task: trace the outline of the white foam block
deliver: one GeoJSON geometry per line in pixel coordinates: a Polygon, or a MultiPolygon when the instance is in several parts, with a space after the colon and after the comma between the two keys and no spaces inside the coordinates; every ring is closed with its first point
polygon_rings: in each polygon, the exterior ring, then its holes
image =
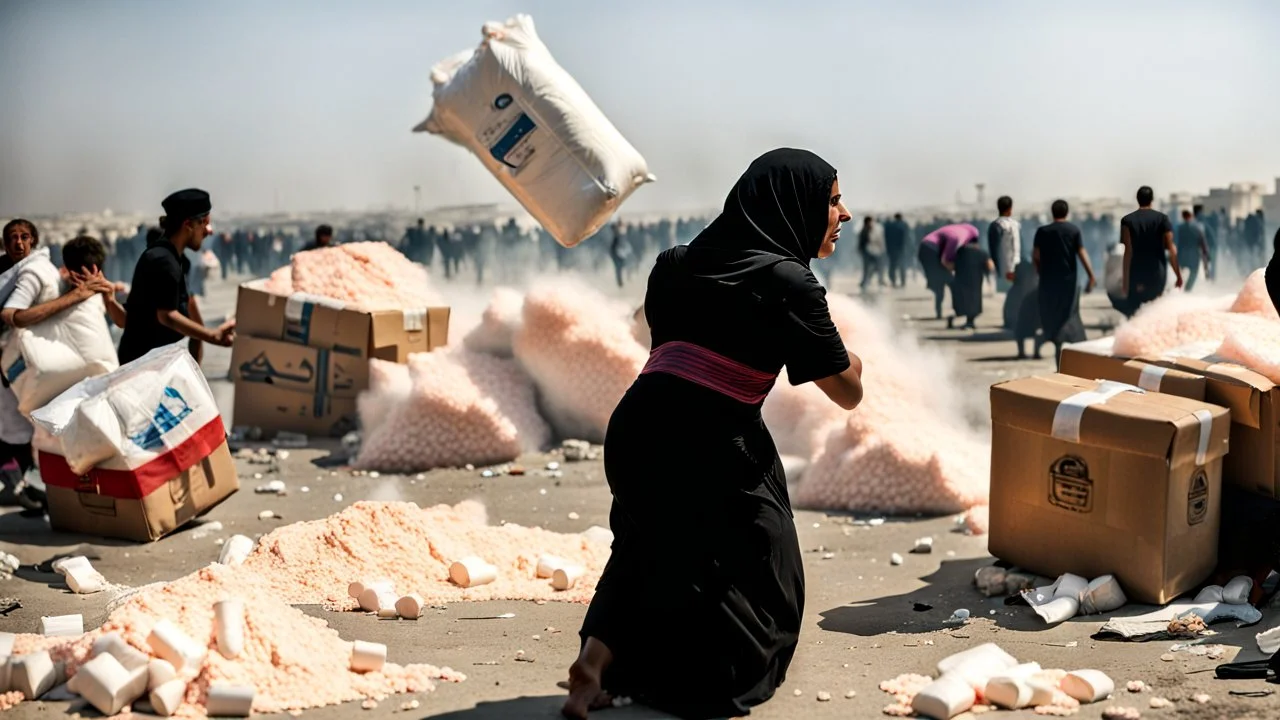
{"type": "Polygon", "coordinates": [[[77,692],[105,715],[114,715],[146,693],[148,673],[145,666],[132,670],[126,669],[112,654],[102,653],[80,667],[78,673],[77,692]]]}
{"type": "Polygon", "coordinates": [[[536,577],[540,579],[550,579],[556,570],[571,565],[568,561],[557,556],[551,555],[543,555],[538,560],[536,568],[536,577]]]}
{"type": "Polygon", "coordinates": [[[173,715],[182,703],[187,689],[187,682],[182,679],[175,678],[151,690],[149,700],[156,714],[167,717],[173,715]]]}
{"type": "Polygon", "coordinates": [[[1077,670],[1066,675],[1060,683],[1061,690],[1074,699],[1082,703],[1093,703],[1108,698],[1114,691],[1114,683],[1106,674],[1096,670],[1077,670]]]}
{"type": "Polygon", "coordinates": [[[149,635],[147,641],[155,655],[169,662],[179,673],[198,670],[202,664],[207,653],[207,649],[197,644],[166,618],[156,624],[149,635]]]}
{"type": "Polygon", "coordinates": [[[395,611],[402,618],[415,620],[420,618],[426,603],[423,598],[417,594],[411,593],[398,599],[395,604],[395,611]]]}
{"type": "Polygon", "coordinates": [[[242,600],[223,600],[214,605],[215,627],[215,635],[218,649],[220,654],[227,659],[235,659],[242,653],[244,645],[244,617],[245,609],[242,600]]]}
{"type": "Polygon", "coordinates": [[[146,667],[150,661],[150,656],[146,653],[135,648],[127,643],[119,633],[114,632],[101,635],[94,643],[91,651],[94,656],[104,653],[110,654],[127,670],[131,671],[141,667],[146,667]]]}
{"type": "Polygon", "coordinates": [[[233,566],[242,564],[254,548],[254,540],[246,536],[237,534],[228,539],[222,546],[218,560],[220,564],[233,566]]]}
{"type": "Polygon", "coordinates": [[[170,662],[160,659],[151,659],[148,665],[148,690],[153,690],[159,686],[178,678],[178,672],[170,662]]]}
{"type": "Polygon", "coordinates": [[[53,661],[47,650],[10,658],[10,685],[12,689],[21,692],[28,699],[37,699],[56,685],[57,675],[53,661]]]}
{"type": "Polygon", "coordinates": [[[952,677],[943,677],[927,686],[916,695],[912,702],[912,709],[919,715],[940,720],[947,720],[972,708],[976,701],[976,694],[973,688],[963,681],[952,677]]]}
{"type": "Polygon", "coordinates": [[[1012,668],[1018,666],[1018,661],[994,643],[987,643],[949,656],[938,662],[937,669],[939,675],[943,675],[975,659],[984,658],[990,658],[994,663],[1006,668],[1012,668]]]}
{"type": "Polygon", "coordinates": [[[573,588],[576,584],[585,574],[585,567],[574,565],[560,568],[554,571],[551,584],[553,588],[558,591],[564,591],[573,588]]]}
{"type": "Polygon", "coordinates": [[[469,556],[455,562],[451,566],[449,572],[451,580],[460,587],[467,588],[479,586],[493,582],[497,576],[497,568],[474,556],[469,556]]]}
{"type": "Polygon", "coordinates": [[[41,624],[42,634],[48,637],[61,636],[73,637],[84,634],[83,621],[83,615],[52,616],[41,617],[41,624]]]}
{"type": "Polygon", "coordinates": [[[214,684],[209,687],[206,709],[210,716],[247,717],[251,714],[255,691],[251,686],[220,684],[214,684]]]}
{"type": "Polygon", "coordinates": [[[353,644],[350,666],[354,672],[375,672],[381,670],[386,661],[387,653],[387,648],[385,644],[356,641],[353,644]]]}

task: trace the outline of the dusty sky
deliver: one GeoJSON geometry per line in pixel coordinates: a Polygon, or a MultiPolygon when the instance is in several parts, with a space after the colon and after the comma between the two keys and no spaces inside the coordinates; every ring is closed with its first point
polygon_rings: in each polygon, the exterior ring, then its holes
{"type": "Polygon", "coordinates": [[[319,0],[3,0],[0,4],[0,215],[109,208],[155,212],[166,192],[193,184],[211,190],[217,208],[236,211],[412,206],[414,184],[423,186],[423,207],[511,200],[473,157],[439,138],[409,132],[430,111],[430,68],[436,61],[478,43],[481,23],[527,11],[553,53],[648,160],[659,181],[636,192],[627,211],[713,207],[752,157],[780,144],[812,148],[836,164],[851,207],[869,209],[949,202],[985,180],[988,197],[1129,196],[1139,183],[1152,183],[1160,193],[1280,176],[1280,50],[1280,3],[1265,0],[1134,2],[780,2],[656,0],[620,4],[571,0],[370,0],[362,3],[319,0]]]}

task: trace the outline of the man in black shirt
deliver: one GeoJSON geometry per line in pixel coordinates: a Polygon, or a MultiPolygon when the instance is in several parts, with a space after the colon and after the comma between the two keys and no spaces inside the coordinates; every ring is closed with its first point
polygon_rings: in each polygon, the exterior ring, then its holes
{"type": "Polygon", "coordinates": [[[885,224],[885,239],[890,283],[891,287],[905,287],[906,281],[906,265],[904,261],[905,254],[909,244],[910,229],[900,213],[896,213],[892,221],[885,224]]]}
{"type": "MultiPolygon", "coordinates": [[[[1086,340],[1083,325],[1079,318],[1078,275],[1078,262],[1083,265],[1088,277],[1085,293],[1090,292],[1097,285],[1090,260],[1084,246],[1082,234],[1078,227],[1067,221],[1069,206],[1065,200],[1056,200],[1051,207],[1054,222],[1038,229],[1034,239],[1033,262],[1039,274],[1039,309],[1044,342],[1051,342],[1055,347],[1055,360],[1059,360],[1062,344],[1086,340]]],[[[1039,342],[1035,355],[1039,357],[1039,342]]]]}
{"type": "Polygon", "coordinates": [[[233,341],[235,324],[232,320],[216,329],[206,328],[194,318],[199,318],[186,286],[190,265],[184,254],[187,248],[199,252],[204,238],[212,234],[209,219],[211,205],[208,193],[196,188],[173,193],[161,203],[167,215],[161,219],[163,235],[148,247],[138,260],[126,306],[125,328],[118,352],[121,365],[136,359],[154,349],[178,342],[184,337],[229,348],[233,341]]]}
{"type": "Polygon", "coordinates": [[[322,248],[326,248],[332,246],[333,232],[332,226],[326,225],[319,225],[315,231],[315,240],[304,246],[300,252],[305,252],[322,248]]]}
{"type": "Polygon", "coordinates": [[[1176,289],[1184,285],[1171,223],[1166,215],[1151,208],[1155,194],[1149,186],[1143,186],[1137,192],[1139,209],[1125,216],[1121,222],[1121,242],[1125,248],[1122,288],[1128,300],[1129,313],[1134,313],[1144,304],[1160,297],[1165,289],[1168,268],[1172,267],[1176,278],[1176,289]]]}

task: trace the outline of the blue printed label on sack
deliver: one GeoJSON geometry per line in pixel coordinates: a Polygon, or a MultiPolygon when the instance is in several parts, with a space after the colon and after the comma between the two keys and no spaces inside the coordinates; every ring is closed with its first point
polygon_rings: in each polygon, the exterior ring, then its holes
{"type": "Polygon", "coordinates": [[[163,436],[181,423],[193,410],[176,389],[166,386],[147,429],[129,436],[130,441],[144,450],[153,451],[164,447],[163,436]]]}
{"type": "Polygon", "coordinates": [[[529,114],[525,112],[508,94],[502,94],[494,100],[495,117],[476,134],[479,143],[488,148],[490,156],[508,168],[513,174],[517,174],[533,155],[535,150],[531,137],[537,129],[537,125],[529,114]]]}

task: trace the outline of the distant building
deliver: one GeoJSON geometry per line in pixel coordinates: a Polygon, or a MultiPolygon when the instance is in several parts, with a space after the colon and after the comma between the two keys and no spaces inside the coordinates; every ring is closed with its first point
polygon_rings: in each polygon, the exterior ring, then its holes
{"type": "Polygon", "coordinates": [[[1267,195],[1268,189],[1265,184],[1252,182],[1231,183],[1227,188],[1211,188],[1208,194],[1197,198],[1196,201],[1203,204],[1206,212],[1225,212],[1231,222],[1236,222],[1264,207],[1264,198],[1273,198],[1273,203],[1280,199],[1273,195],[1267,195]]]}

